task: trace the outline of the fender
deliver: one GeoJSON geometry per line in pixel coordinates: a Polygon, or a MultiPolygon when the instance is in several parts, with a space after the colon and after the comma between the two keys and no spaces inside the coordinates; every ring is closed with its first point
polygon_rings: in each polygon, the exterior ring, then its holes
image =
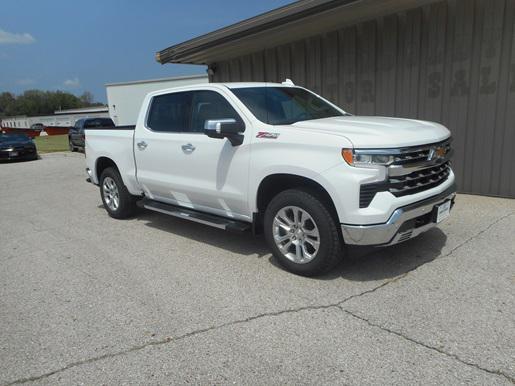
{"type": "Polygon", "coordinates": [[[320,185],[330,196],[336,209],[340,207],[339,197],[333,185],[321,174],[309,169],[305,168],[288,165],[276,165],[262,170],[262,172],[258,178],[250,181],[249,192],[249,206],[253,214],[258,212],[258,194],[259,188],[263,181],[269,176],[281,174],[290,175],[298,177],[310,179],[320,185]]]}

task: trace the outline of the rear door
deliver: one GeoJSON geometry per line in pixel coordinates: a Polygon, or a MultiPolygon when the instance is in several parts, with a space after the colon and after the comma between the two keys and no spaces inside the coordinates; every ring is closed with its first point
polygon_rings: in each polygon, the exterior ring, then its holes
{"type": "Polygon", "coordinates": [[[135,154],[138,180],[147,195],[154,199],[228,217],[243,219],[249,219],[247,199],[249,154],[248,135],[241,146],[234,146],[226,139],[209,138],[204,133],[205,120],[230,118],[243,119],[234,106],[221,92],[213,90],[198,90],[172,93],[156,96],[152,100],[144,128],[135,132],[135,154]]]}
{"type": "Polygon", "coordinates": [[[181,145],[184,134],[189,131],[190,123],[191,100],[192,96],[191,92],[179,92],[157,96],[152,99],[146,122],[135,131],[134,148],[138,181],[142,186],[147,196],[160,201],[170,200],[174,176],[180,167],[186,167],[178,164],[177,155],[177,150],[181,145]]]}

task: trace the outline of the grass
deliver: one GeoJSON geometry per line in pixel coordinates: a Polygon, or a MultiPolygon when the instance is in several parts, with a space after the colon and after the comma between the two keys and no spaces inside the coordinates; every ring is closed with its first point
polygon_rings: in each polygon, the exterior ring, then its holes
{"type": "Polygon", "coordinates": [[[65,133],[64,135],[44,136],[40,137],[40,136],[34,138],[36,145],[38,153],[46,153],[55,152],[68,151],[68,137],[65,133]]]}

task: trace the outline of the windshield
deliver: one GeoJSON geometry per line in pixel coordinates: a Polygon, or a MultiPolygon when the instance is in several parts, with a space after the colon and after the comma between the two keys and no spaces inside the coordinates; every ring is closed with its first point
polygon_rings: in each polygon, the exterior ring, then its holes
{"type": "Polygon", "coordinates": [[[243,88],[235,88],[230,90],[245,104],[258,120],[271,125],[289,125],[296,122],[345,115],[345,113],[332,106],[314,94],[304,89],[296,87],[247,87],[243,88]]]}

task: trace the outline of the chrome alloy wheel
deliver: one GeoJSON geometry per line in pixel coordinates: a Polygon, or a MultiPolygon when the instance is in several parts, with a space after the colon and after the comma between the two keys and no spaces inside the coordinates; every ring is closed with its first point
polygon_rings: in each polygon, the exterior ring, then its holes
{"type": "Polygon", "coordinates": [[[103,181],[102,191],[105,202],[111,211],[115,211],[118,209],[120,200],[118,188],[113,178],[109,177],[105,177],[103,181]]]}
{"type": "Polygon", "coordinates": [[[276,245],[284,256],[295,263],[302,264],[306,264],[313,260],[316,256],[320,246],[320,236],[318,228],[312,217],[302,208],[294,206],[288,206],[279,210],[273,220],[273,235],[276,245]]]}

